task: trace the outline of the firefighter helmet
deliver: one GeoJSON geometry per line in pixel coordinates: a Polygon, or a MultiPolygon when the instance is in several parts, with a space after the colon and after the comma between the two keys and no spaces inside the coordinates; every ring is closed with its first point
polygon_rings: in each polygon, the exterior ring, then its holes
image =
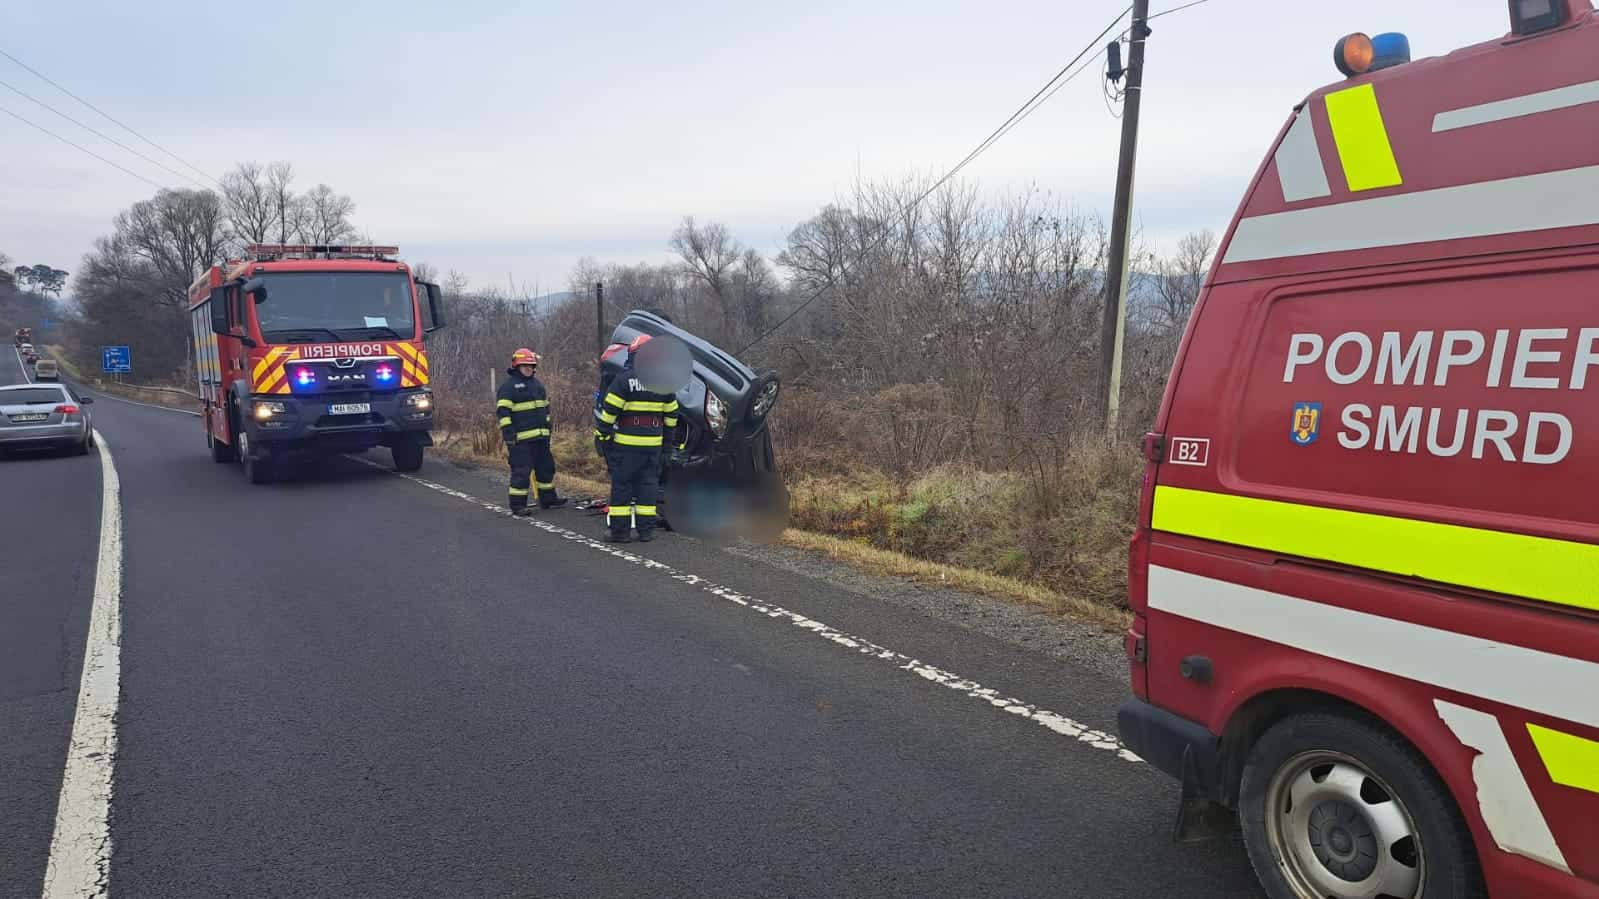
{"type": "Polygon", "coordinates": [[[539,363],[539,356],[530,349],[524,347],[514,351],[511,358],[511,367],[514,368],[525,365],[537,367],[539,363]]]}

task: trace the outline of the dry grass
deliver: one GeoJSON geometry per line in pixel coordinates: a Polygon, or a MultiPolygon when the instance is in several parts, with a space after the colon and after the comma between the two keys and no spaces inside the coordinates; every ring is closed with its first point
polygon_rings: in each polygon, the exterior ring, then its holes
{"type": "MultiPolygon", "coordinates": [[[[957,588],[1078,618],[1118,631],[1126,625],[1126,547],[1131,531],[1142,463],[1135,448],[1098,437],[1066,442],[1028,441],[1013,464],[990,470],[957,460],[969,456],[953,437],[958,424],[941,410],[951,401],[937,392],[921,397],[900,387],[854,406],[816,392],[796,390],[786,395],[773,429],[791,498],[788,544],[823,554],[866,571],[957,588]],[[919,413],[896,419],[894,410],[911,409],[919,413]]],[[[591,447],[590,396],[574,379],[544,378],[554,404],[557,481],[563,491],[603,497],[608,489],[604,466],[591,447]]],[[[485,396],[474,400],[436,384],[443,427],[434,432],[440,454],[482,463],[503,464],[504,449],[485,396]]]]}
{"type": "Polygon", "coordinates": [[[1038,607],[1053,613],[1064,614],[1101,626],[1114,633],[1124,632],[1131,620],[1130,613],[1105,606],[1101,603],[1053,591],[1035,584],[971,569],[932,562],[838,538],[803,530],[790,529],[785,532],[783,540],[788,545],[818,553],[853,566],[867,573],[899,577],[929,585],[947,587],[1038,607]]]}

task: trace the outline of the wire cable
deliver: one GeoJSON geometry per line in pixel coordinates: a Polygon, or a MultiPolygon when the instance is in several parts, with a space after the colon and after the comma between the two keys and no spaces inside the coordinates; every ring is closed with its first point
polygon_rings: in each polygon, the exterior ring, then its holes
{"type": "Polygon", "coordinates": [[[1191,2],[1150,15],[1146,20],[1146,22],[1174,13],[1182,11],[1211,1],[1209,0],[1193,0],[1191,2]]]}
{"type": "Polygon", "coordinates": [[[63,119],[116,146],[148,163],[173,175],[205,188],[209,187],[191,176],[173,169],[59,110],[39,99],[30,95],[4,80],[0,80],[1,86],[51,112],[63,119]]]}
{"type": "Polygon", "coordinates": [[[211,181],[218,184],[217,179],[180,157],[146,137],[93,104],[42,73],[3,49],[0,49],[0,54],[14,63],[62,92],[161,152],[211,181]]]}
{"type": "Polygon", "coordinates": [[[21,116],[1,106],[0,111],[40,131],[140,180],[159,189],[165,189],[164,185],[158,183],[68,139],[21,116]]]}
{"type": "MultiPolygon", "coordinates": [[[[1133,10],[1130,4],[1064,66],[975,148],[931,186],[894,213],[879,226],[879,234],[870,242],[861,255],[873,252],[888,238],[894,225],[1023,121],[1067,83],[1089,67],[1078,64],[1133,10]]],[[[837,283],[836,278],[829,273],[825,283],[814,290],[797,306],[776,323],[753,339],[735,354],[740,356],[781,328],[837,283]]]]}

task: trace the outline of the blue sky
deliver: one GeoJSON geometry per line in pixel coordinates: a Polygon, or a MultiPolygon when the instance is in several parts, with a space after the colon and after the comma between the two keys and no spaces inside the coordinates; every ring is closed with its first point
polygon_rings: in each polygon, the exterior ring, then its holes
{"type": "MultiPolygon", "coordinates": [[[[579,256],[624,262],[664,259],[666,238],[682,214],[726,222],[743,242],[775,253],[788,229],[846,190],[854,179],[938,173],[960,159],[1126,5],[1115,0],[1060,0],[754,3],[746,2],[377,2],[226,4],[165,0],[138,3],[25,0],[0,6],[0,46],[214,176],[243,159],[293,161],[305,188],[322,181],[356,198],[358,223],[377,240],[401,244],[406,257],[465,272],[477,282],[561,288],[579,256]]],[[[1318,85],[1337,79],[1329,51],[1337,37],[1353,30],[1407,32],[1418,58],[1495,37],[1508,30],[1503,0],[1314,3],[1215,0],[1154,22],[1139,161],[1137,220],[1157,249],[1198,227],[1222,230],[1290,107],[1318,85]]],[[[23,263],[46,262],[71,270],[118,210],[154,192],[148,185],[0,115],[0,248],[23,263]]],[[[1091,211],[1109,209],[1119,128],[1089,71],[967,169],[971,179],[992,195],[1038,186],[1091,211]]],[[[0,87],[1,105],[165,185],[188,185],[0,87]]],[[[180,171],[186,170],[0,57],[0,78],[180,171]]],[[[1182,0],[1151,0],[1157,12],[1182,0]]]]}

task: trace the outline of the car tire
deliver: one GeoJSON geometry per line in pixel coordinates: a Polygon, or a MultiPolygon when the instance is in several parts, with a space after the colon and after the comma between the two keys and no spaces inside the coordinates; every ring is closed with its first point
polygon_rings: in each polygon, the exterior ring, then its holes
{"type": "Polygon", "coordinates": [[[241,431],[238,455],[246,479],[252,484],[263,484],[268,483],[273,479],[274,469],[273,461],[270,457],[266,458],[258,458],[249,446],[247,437],[241,431]]]}
{"type": "Polygon", "coordinates": [[[406,442],[391,447],[391,454],[395,470],[404,473],[414,473],[421,469],[424,459],[424,447],[418,443],[406,442]]]}
{"type": "Polygon", "coordinates": [[[1374,894],[1362,885],[1379,878],[1387,885],[1379,894],[1428,899],[1483,899],[1486,895],[1469,830],[1448,790],[1424,757],[1392,731],[1353,716],[1334,713],[1307,713],[1286,718],[1269,728],[1250,749],[1240,783],[1239,812],[1245,846],[1261,884],[1272,899],[1333,899],[1374,894]]]}
{"type": "Polygon", "coordinates": [[[73,454],[81,456],[88,455],[92,444],[92,434],[86,433],[83,439],[72,447],[73,454]]]}

